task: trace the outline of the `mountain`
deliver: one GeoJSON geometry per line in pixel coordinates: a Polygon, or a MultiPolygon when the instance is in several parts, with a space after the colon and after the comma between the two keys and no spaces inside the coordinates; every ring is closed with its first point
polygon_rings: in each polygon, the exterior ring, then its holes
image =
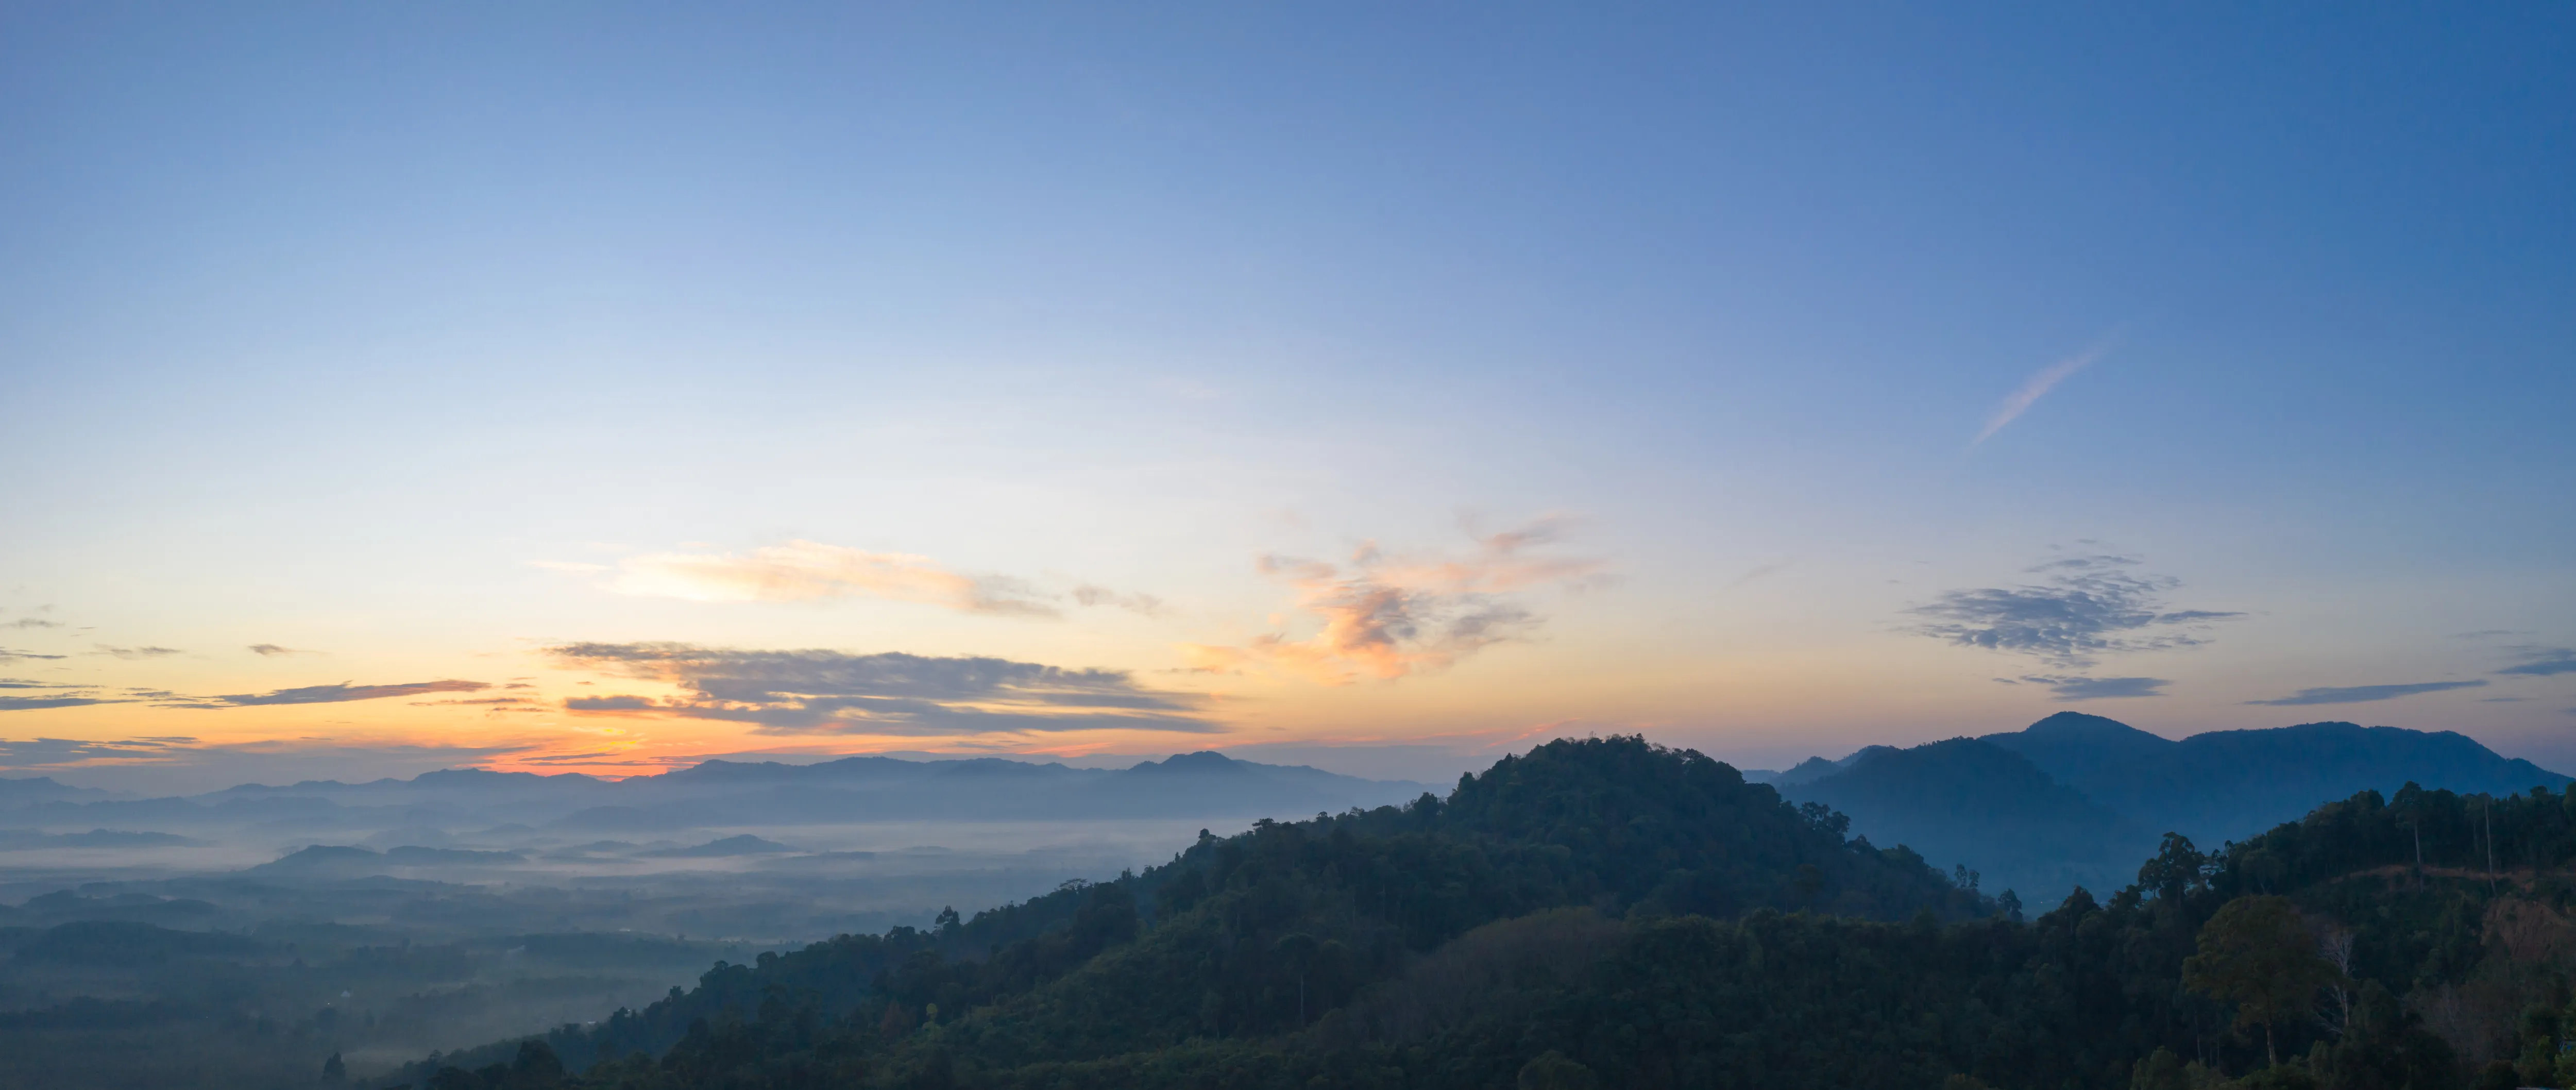
{"type": "Polygon", "coordinates": [[[1820,756],[1811,757],[1784,771],[1776,772],[1748,772],[1745,777],[1750,781],[1770,784],[1776,788],[1786,788],[1814,782],[1852,767],[1857,763],[1879,753],[1893,751],[1896,747],[1872,744],[1838,760],[1829,760],[1820,756]]]}
{"type": "Polygon", "coordinates": [[[909,821],[1071,821],[1144,818],[1229,823],[1266,815],[1335,812],[1410,800],[1428,789],[1421,783],[1361,779],[1301,766],[1269,765],[1202,751],[1112,770],[990,758],[918,760],[863,756],[805,765],[711,760],[667,773],[612,781],[576,774],[543,775],[456,769],[364,782],[308,781],[287,785],[243,785],[190,798],[123,800],[38,779],[0,780],[0,805],[15,825],[156,830],[190,834],[226,828],[255,834],[268,844],[363,841],[370,845],[440,847],[513,842],[500,833],[515,826],[525,833],[654,833],[909,821]]]}
{"type": "Polygon", "coordinates": [[[2105,717],[2074,712],[2060,712],[2039,720],[2020,732],[1987,735],[1981,740],[2019,753],[2060,783],[2074,784],[2090,782],[2108,766],[2163,754],[2182,744],[2105,717]]]}
{"type": "Polygon", "coordinates": [[[22,806],[33,803],[63,800],[96,800],[110,798],[112,793],[98,789],[74,787],[60,783],[48,777],[0,777],[0,809],[22,806]]]}
{"type": "Polygon", "coordinates": [[[2391,794],[2409,781],[2427,788],[2502,796],[2527,792],[2536,786],[2562,790],[2570,778],[2519,759],[2505,758],[2472,739],[2451,731],[2428,732],[2389,727],[2363,727],[2347,722],[2320,722],[2273,729],[2208,732],[2122,760],[2106,761],[2090,771],[2071,771],[2066,782],[2107,806],[2157,830],[2179,831],[2206,845],[2247,837],[2305,812],[2323,802],[2371,789],[2391,794]]]}
{"type": "Polygon", "coordinates": [[[2173,741],[2105,717],[2065,711],[2021,730],[1900,749],[1875,745],[1836,762],[1814,757],[1772,780],[1785,796],[1828,805],[1850,817],[1853,830],[1879,843],[1908,845],[1938,865],[1963,865],[1982,874],[1987,889],[2009,888],[2026,897],[2053,899],[2078,884],[2097,889],[2125,884],[2129,867],[2167,831],[2208,846],[2239,839],[2294,818],[2327,801],[2370,790],[2392,793],[2407,783],[2464,793],[2518,795],[2538,786],[2563,790],[2570,778],[2496,753],[2464,735],[2330,722],[2266,729],[2218,731],[2173,741]]]}
{"type": "Polygon", "coordinates": [[[1822,803],[1850,817],[1853,828],[1879,843],[1906,845],[1936,863],[1963,864],[1980,873],[1981,888],[2046,896],[2080,885],[2113,888],[2131,877],[2121,871],[2155,847],[2154,834],[2051,777],[2025,755],[1987,740],[1959,738],[1906,749],[1876,747],[1823,777],[1779,788],[1790,799],[1822,803]]]}
{"type": "MultiPolygon", "coordinates": [[[[1167,865],[917,929],[845,936],[745,965],[722,964],[646,1008],[409,1065],[389,1078],[401,1085],[650,1090],[678,1087],[1026,1088],[1338,1087],[1487,1088],[1825,1088],[2130,1086],[2135,1090],[2364,1090],[2555,1086],[2566,993],[2557,966],[2576,928],[2551,902],[2564,892],[2485,876],[2480,836],[2520,846],[2544,873],[2576,863],[2575,796],[2540,791],[2490,803],[2444,791],[2360,794],[2215,854],[2167,842],[2106,899],[2079,892],[2036,919],[1949,887],[1910,853],[1841,838],[1823,808],[1798,807],[1708,758],[1617,738],[1553,743],[1464,780],[1449,797],[1202,838],[1167,865]],[[2287,975],[2328,982],[2267,1011],[2226,998],[2287,975]],[[2419,829],[2426,867],[2411,868],[2419,829]],[[2350,954],[2333,970],[2318,952],[2350,954]]],[[[1958,739],[1856,762],[1838,775],[2003,776],[2024,796],[2082,810],[2027,757],[1980,739],[1958,739]]]]}

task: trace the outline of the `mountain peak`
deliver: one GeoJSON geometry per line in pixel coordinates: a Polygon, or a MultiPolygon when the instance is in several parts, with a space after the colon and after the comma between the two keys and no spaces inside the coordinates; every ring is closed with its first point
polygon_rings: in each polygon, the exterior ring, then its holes
{"type": "Polygon", "coordinates": [[[1160,762],[1142,762],[1131,768],[1130,772],[1143,772],[1156,771],[1178,773],[1231,773],[1249,770],[1247,763],[1235,760],[1215,751],[1199,751],[1186,754],[1175,754],[1160,762]]]}
{"type": "Polygon", "coordinates": [[[2062,711],[2038,720],[2019,733],[2024,735],[2063,738],[2110,735],[2115,736],[2140,735],[2155,736],[2124,723],[2107,717],[2071,711],[2062,711]]]}

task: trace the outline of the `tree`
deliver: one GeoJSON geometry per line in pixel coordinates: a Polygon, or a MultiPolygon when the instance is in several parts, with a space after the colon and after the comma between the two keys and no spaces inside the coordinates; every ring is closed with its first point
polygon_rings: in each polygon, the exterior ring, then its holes
{"type": "Polygon", "coordinates": [[[2317,953],[2315,939],[2288,898],[2280,896],[2245,896],[2224,904],[2197,935],[2197,952],[2183,963],[2184,983],[2194,991],[2237,1005],[2236,1024],[2240,1027],[2263,1026],[2269,1063],[2278,1064],[2274,1027],[2283,1020],[2307,1016],[2317,991],[2333,978],[2333,968],[2317,953]]]}
{"type": "Polygon", "coordinates": [[[2330,1011],[2325,1017],[2329,1026],[2339,1038],[2351,1033],[2356,999],[2354,968],[2355,932],[2331,921],[2325,921],[2316,931],[2319,953],[2331,970],[2325,985],[2330,1011]]]}
{"type": "Polygon", "coordinates": [[[1312,967],[1319,945],[1313,936],[1301,932],[1284,935],[1274,944],[1274,950],[1298,977],[1298,1025],[1302,1027],[1306,1021],[1306,977],[1312,967]]]}
{"type": "Polygon", "coordinates": [[[343,1084],[346,1078],[345,1064],[340,1053],[335,1051],[324,1061],[321,1071],[322,1079],[326,1085],[337,1086],[343,1084]]]}
{"type": "Polygon", "coordinates": [[[1515,1081],[1517,1090],[1595,1090],[1599,1080],[1589,1068],[1565,1056],[1561,1052],[1550,1050],[1529,1061],[1519,1072],[1515,1081]]]}

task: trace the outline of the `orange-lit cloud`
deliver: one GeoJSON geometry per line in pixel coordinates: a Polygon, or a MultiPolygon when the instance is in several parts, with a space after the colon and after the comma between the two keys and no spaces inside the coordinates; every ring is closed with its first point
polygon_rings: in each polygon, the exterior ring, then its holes
{"type": "Polygon", "coordinates": [[[619,565],[608,586],[623,593],[707,601],[804,601],[859,597],[923,603],[974,613],[1051,616],[1058,612],[1016,579],[969,576],[945,568],[924,556],[878,552],[798,540],[739,554],[662,553],[630,558],[619,565]]]}
{"type": "Polygon", "coordinates": [[[1580,585],[1601,577],[1602,563],[1593,559],[1540,555],[1535,550],[1560,540],[1566,521],[1552,516],[1517,529],[1479,537],[1477,554],[1467,559],[1390,557],[1372,541],[1359,547],[1344,565],[1273,556],[1259,558],[1259,571],[1288,583],[1298,593],[1297,609],[1320,623],[1313,635],[1296,640],[1283,633],[1263,634],[1243,646],[1183,645],[1181,651],[1193,668],[1225,672],[1260,669],[1327,685],[1345,685],[1365,678],[1388,679],[1445,668],[1475,650],[1524,635],[1540,623],[1540,618],[1505,595],[1545,584],[1580,585]]]}

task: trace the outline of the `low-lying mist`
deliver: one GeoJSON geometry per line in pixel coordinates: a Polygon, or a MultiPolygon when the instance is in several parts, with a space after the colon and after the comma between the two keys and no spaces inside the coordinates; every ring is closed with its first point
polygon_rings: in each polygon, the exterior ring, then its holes
{"type": "Polygon", "coordinates": [[[309,1086],[333,1053],[356,1075],[427,1055],[643,1005],[714,966],[840,934],[926,925],[947,906],[971,912],[1163,861],[1207,831],[1232,834],[1258,819],[1404,801],[1424,787],[1194,755],[1112,771],[991,760],[911,762],[867,757],[807,767],[719,763],[628,782],[453,770],[405,780],[239,787],[192,798],[133,799],[36,780],[0,780],[0,1088],[158,1085],[309,1086]]]}

